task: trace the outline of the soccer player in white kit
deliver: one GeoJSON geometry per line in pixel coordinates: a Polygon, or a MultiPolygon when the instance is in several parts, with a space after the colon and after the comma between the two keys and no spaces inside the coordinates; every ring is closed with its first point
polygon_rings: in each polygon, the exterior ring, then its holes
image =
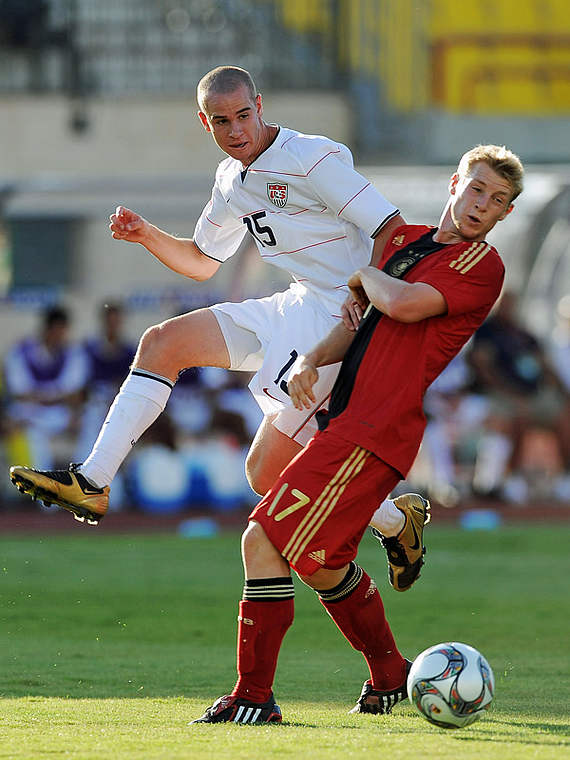
{"type": "MultiPolygon", "coordinates": [[[[343,304],[348,294],[347,280],[353,271],[376,260],[393,230],[404,222],[398,211],[354,167],[348,147],[322,136],[307,135],[263,121],[262,101],[248,72],[237,67],[223,66],[210,71],[198,84],[199,120],[228,157],[219,164],[211,197],[197,222],[193,238],[175,238],[121,205],[110,218],[113,238],[141,244],[170,269],[198,281],[209,279],[238,249],[248,231],[252,235],[262,258],[287,271],[294,280],[287,290],[265,298],[218,304],[170,319],[145,331],[129,374],[112,406],[90,455],[82,465],[48,473],[24,467],[11,467],[11,479],[19,489],[69,510],[78,518],[97,523],[107,510],[109,486],[117,470],[137,440],[163,410],[180,371],[193,366],[212,366],[256,372],[249,386],[265,416],[250,449],[246,465],[248,479],[255,492],[266,493],[282,469],[316,432],[315,414],[327,400],[338,370],[338,364],[325,369],[314,389],[316,402],[311,410],[296,411],[288,398],[286,381],[293,362],[325,336],[343,316],[343,304]]],[[[371,523],[385,536],[406,535],[413,518],[414,502],[425,513],[425,501],[418,496],[408,495],[383,503],[371,523]]],[[[346,320],[359,320],[356,306],[344,306],[346,320]]],[[[417,561],[417,547],[413,547],[413,561],[417,561]]]]}

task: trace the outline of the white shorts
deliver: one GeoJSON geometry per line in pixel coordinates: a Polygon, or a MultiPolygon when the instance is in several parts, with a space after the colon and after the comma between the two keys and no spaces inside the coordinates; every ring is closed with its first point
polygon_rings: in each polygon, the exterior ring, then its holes
{"type": "Polygon", "coordinates": [[[319,368],[319,379],[314,387],[317,403],[310,409],[298,410],[293,407],[287,392],[287,381],[290,370],[297,356],[305,353],[323,339],[338,322],[338,318],[327,313],[312,295],[302,287],[294,284],[288,290],[260,299],[250,299],[237,303],[226,302],[210,307],[217,319],[229,352],[231,369],[256,372],[248,386],[264,414],[271,416],[272,425],[304,447],[317,430],[315,415],[318,410],[327,407],[329,396],[341,363],[319,368]]]}

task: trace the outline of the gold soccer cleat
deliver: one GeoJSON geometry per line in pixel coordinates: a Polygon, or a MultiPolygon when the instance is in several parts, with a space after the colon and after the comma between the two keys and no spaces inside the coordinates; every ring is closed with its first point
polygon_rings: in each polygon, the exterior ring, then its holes
{"type": "Polygon", "coordinates": [[[10,468],[10,479],[17,489],[29,495],[34,499],[41,499],[47,507],[54,504],[72,513],[76,520],[96,526],[108,510],[110,487],[98,488],[90,484],[78,470],[79,465],[71,464],[68,470],[43,471],[21,466],[14,466],[10,468]]]}
{"type": "Polygon", "coordinates": [[[424,526],[430,521],[430,502],[418,494],[405,494],[394,499],[394,504],[404,514],[405,520],[404,526],[398,535],[394,537],[385,537],[376,528],[370,528],[373,534],[382,544],[386,550],[389,567],[389,579],[392,586],[398,591],[407,591],[419,577],[426,550],[423,544],[423,534],[424,526]]]}

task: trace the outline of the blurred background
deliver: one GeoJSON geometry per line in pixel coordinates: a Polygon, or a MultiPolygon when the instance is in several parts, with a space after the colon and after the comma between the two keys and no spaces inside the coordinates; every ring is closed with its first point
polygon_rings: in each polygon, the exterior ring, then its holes
{"type": "MultiPolygon", "coordinates": [[[[216,165],[223,157],[196,117],[195,87],[205,72],[221,63],[247,67],[264,97],[265,119],[310,133],[324,134],[351,147],[357,167],[413,222],[436,223],[447,194],[447,182],[462,152],[479,143],[503,143],[520,155],[527,168],[526,187],[514,213],[490,237],[508,265],[504,298],[489,320],[429,392],[426,402],[429,423],[420,455],[402,490],[421,489],[450,511],[490,505],[497,509],[565,510],[570,504],[570,9],[567,0],[301,0],[0,0],[0,355],[3,367],[0,457],[5,475],[0,486],[3,513],[32,509],[9,484],[6,469],[11,462],[52,468],[85,458],[130,362],[141,332],[156,321],[217,301],[265,295],[287,286],[287,279],[245,247],[211,280],[200,285],[171,273],[138,246],[112,241],[107,218],[118,204],[129,206],[172,233],[191,236],[197,218],[208,199],[216,165]]],[[[195,369],[182,375],[165,413],[131,454],[112,489],[112,509],[131,514],[237,513],[256,501],[242,474],[245,451],[261,418],[242,373],[195,369]]]]}

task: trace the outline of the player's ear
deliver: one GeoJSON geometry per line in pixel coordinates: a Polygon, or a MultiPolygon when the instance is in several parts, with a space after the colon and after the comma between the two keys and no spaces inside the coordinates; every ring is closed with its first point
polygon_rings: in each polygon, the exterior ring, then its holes
{"type": "Polygon", "coordinates": [[[511,213],[514,209],[514,204],[512,203],[511,202],[503,213],[499,218],[499,220],[501,220],[505,219],[507,215],[511,213]]]}
{"type": "Polygon", "coordinates": [[[256,113],[260,116],[263,114],[263,110],[262,97],[260,93],[258,93],[255,100],[256,109],[256,113]]]}
{"type": "Polygon", "coordinates": [[[205,113],[199,110],[198,115],[198,116],[204,128],[207,132],[210,132],[211,130],[207,117],[205,113]]]}
{"type": "Polygon", "coordinates": [[[456,187],[459,180],[459,175],[456,171],[452,176],[450,180],[448,188],[451,195],[455,194],[456,187]]]}

